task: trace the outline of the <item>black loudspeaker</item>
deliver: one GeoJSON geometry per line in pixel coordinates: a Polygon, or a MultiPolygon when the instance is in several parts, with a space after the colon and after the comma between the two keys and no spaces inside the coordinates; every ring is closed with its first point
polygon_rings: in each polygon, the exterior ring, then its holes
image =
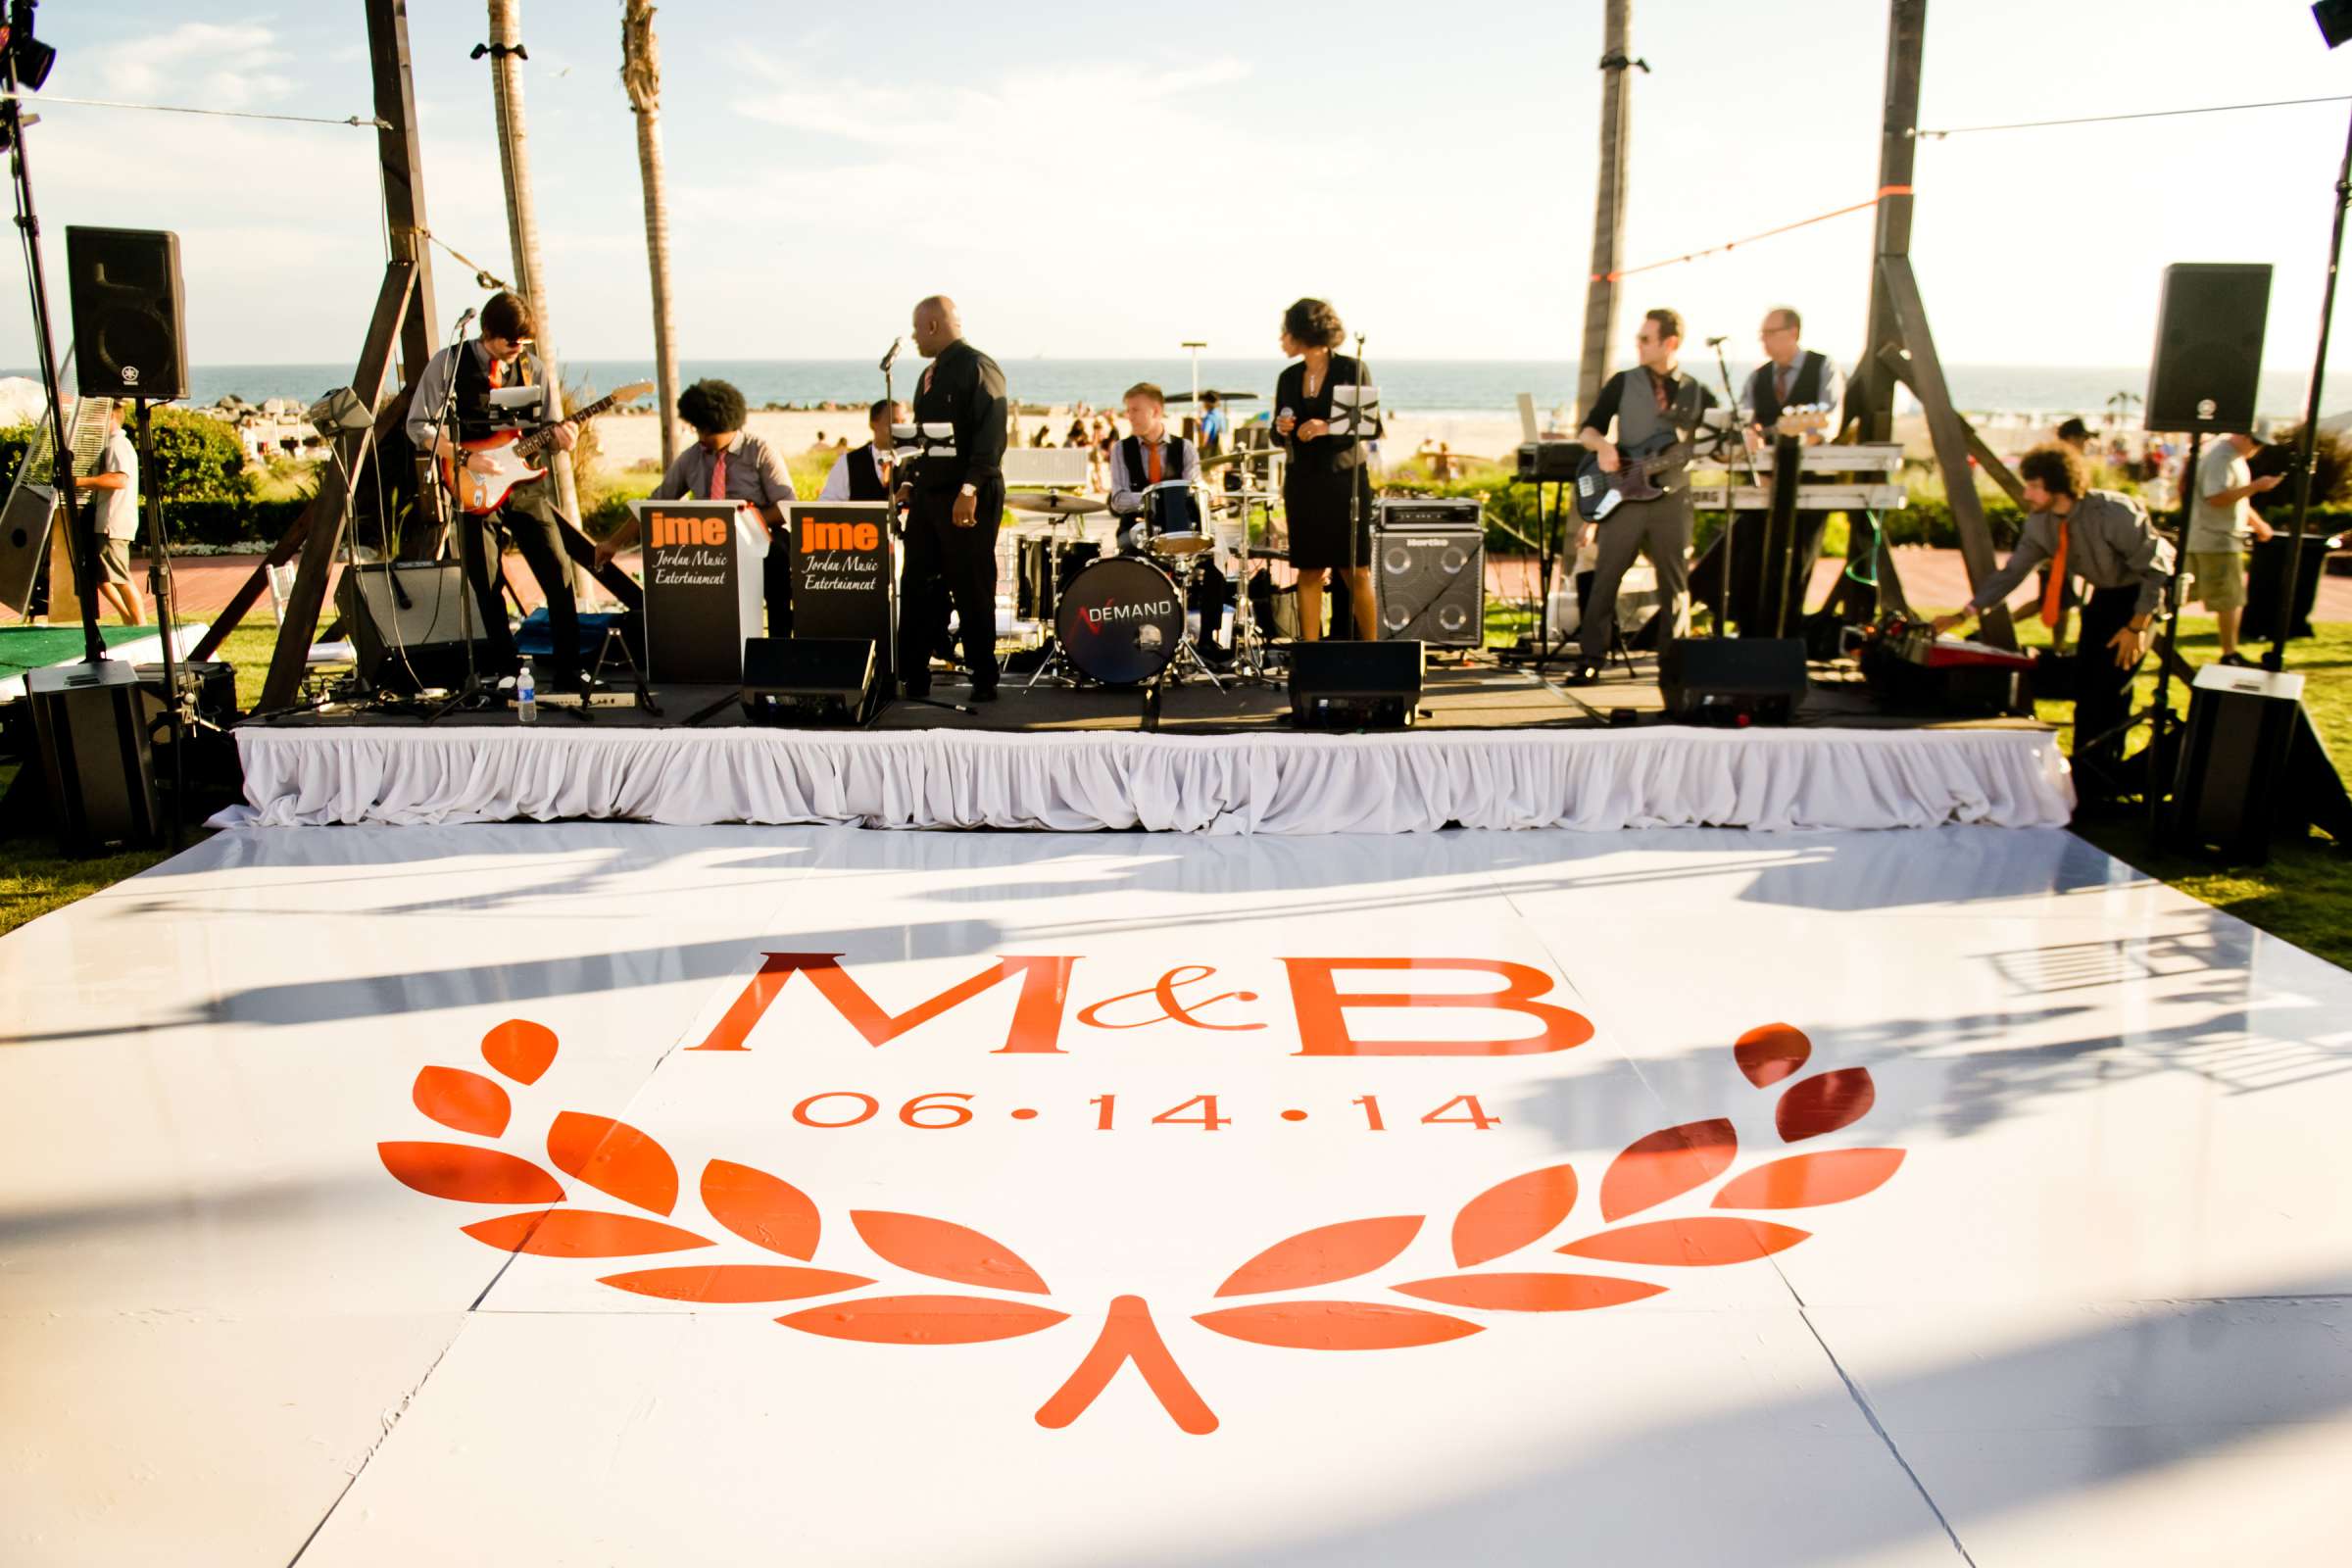
{"type": "Polygon", "coordinates": [[[865,722],[879,707],[875,687],[876,643],[866,638],[820,639],[749,638],[744,645],[743,710],[752,721],[784,724],[849,724],[865,722]]]}
{"type": "Polygon", "coordinates": [[[177,236],[172,232],[70,226],[65,230],[77,391],[82,395],[166,403],[188,395],[183,297],[177,236]]]}
{"type": "Polygon", "coordinates": [[[2352,0],[2319,0],[2312,8],[2315,20],[2320,27],[2326,44],[2332,49],[2352,40],[2352,0]]]}
{"type": "Polygon", "coordinates": [[[2300,836],[2317,824],[2341,842],[2352,842],[2352,801],[2301,705],[2302,676],[2217,665],[2200,670],[2191,688],[2190,710],[2183,733],[2168,833],[2180,847],[2213,852],[2239,863],[2263,864],[2276,838],[2300,836]]]}
{"type": "Polygon", "coordinates": [[[10,491],[0,514],[0,602],[23,616],[30,613],[36,588],[48,549],[56,497],[52,487],[28,482],[10,491]]]}
{"type": "Polygon", "coordinates": [[[25,677],[57,834],[70,853],[87,855],[115,846],[151,843],[156,839],[159,817],[152,752],[143,718],[140,679],[132,666],[118,660],[32,670],[25,677]]]}
{"type": "Polygon", "coordinates": [[[1475,497],[1456,500],[1379,501],[1372,539],[1379,633],[1382,640],[1414,640],[1442,647],[1476,648],[1484,646],[1484,546],[1482,506],[1475,497]]]}
{"type": "MultiPolygon", "coordinates": [[[[454,562],[371,564],[345,568],[336,586],[336,608],[355,650],[357,670],[366,681],[385,690],[412,693],[433,687],[456,687],[466,674],[464,595],[466,591],[461,564],[454,562]]],[[[476,635],[475,662],[487,665],[489,643],[476,635]]]]}
{"type": "Polygon", "coordinates": [[[1801,639],[1738,638],[1680,638],[1667,641],[1660,660],[1660,681],[1667,713],[1689,722],[1788,724],[1808,683],[1805,649],[1801,639]]]}
{"type": "Polygon", "coordinates": [[[2174,264],[2164,270],[2157,331],[2144,409],[2144,428],[2151,432],[2249,432],[2253,429],[2272,271],[2268,264],[2174,264]]]}
{"type": "Polygon", "coordinates": [[[1424,644],[1409,640],[1378,642],[1325,640],[1296,643],[1290,650],[1289,690],[1293,727],[1323,729],[1409,728],[1414,723],[1423,687],[1424,644]]]}

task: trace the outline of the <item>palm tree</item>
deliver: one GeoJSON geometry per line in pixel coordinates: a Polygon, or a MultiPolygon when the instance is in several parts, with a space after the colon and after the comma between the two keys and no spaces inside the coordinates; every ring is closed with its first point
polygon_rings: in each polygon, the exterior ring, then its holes
{"type": "MultiPolygon", "coordinates": [[[[563,416],[563,377],[555,349],[531,186],[519,62],[520,56],[519,0],[488,0],[492,76],[516,287],[531,304],[535,335],[535,350],[544,373],[551,416],[563,416]]],[[[553,455],[560,509],[576,520],[580,514],[570,454],[559,451],[553,455]]]]}
{"type": "Polygon", "coordinates": [[[669,261],[669,228],[660,114],[660,47],[652,24],[656,10],[649,0],[623,0],[621,80],[635,116],[653,302],[655,350],[662,462],[665,470],[675,457],[678,445],[675,411],[679,388],[669,261]]]}
{"type": "Polygon", "coordinates": [[[1629,44],[1631,0],[1605,0],[1603,82],[1592,250],[1578,388],[1578,415],[1581,418],[1598,397],[1618,321],[1618,278],[1625,222],[1627,152],[1630,135],[1629,44]]]}

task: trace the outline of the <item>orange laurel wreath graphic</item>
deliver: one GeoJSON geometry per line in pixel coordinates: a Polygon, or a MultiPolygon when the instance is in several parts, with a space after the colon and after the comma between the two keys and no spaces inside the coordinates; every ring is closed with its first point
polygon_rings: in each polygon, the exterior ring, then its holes
{"type": "MultiPolygon", "coordinates": [[[[877,1283],[872,1276],[812,1266],[823,1226],[815,1201],[786,1180],[749,1166],[711,1158],[701,1174],[698,1197],[711,1221],[743,1242],[794,1263],[689,1262],[602,1276],[599,1284],[642,1295],[704,1304],[753,1304],[836,1297],[775,1319],[804,1333],[875,1345],[968,1345],[1021,1337],[1064,1323],[1070,1314],[1012,1296],[1051,1297],[1046,1280],[1003,1243],[961,1225],[911,1213],[853,1209],[850,1224],[871,1256],[905,1272],[995,1294],[854,1294],[877,1283]]],[[[561,1173],[656,1217],[572,1207],[562,1182],[535,1161],[478,1144],[392,1141],[377,1146],[384,1165],[403,1184],[433,1197],[514,1209],[462,1229],[502,1251],[570,1258],[641,1257],[713,1247],[712,1238],[669,1222],[681,1190],[672,1156],[645,1132],[611,1118],[563,1110],[546,1131],[546,1157],[561,1173]]],[[[1652,1267],[1717,1266],[1760,1259],[1807,1240],[1808,1230],[1737,1214],[1699,1213],[1620,1223],[1694,1193],[1729,1172],[1740,1152],[1732,1121],[1721,1117],[1661,1129],[1630,1143],[1602,1172],[1597,1197],[1602,1228],[1550,1249],[1573,1259],[1652,1267]]],[[[1454,1214],[1449,1241],[1456,1273],[1388,1284],[1391,1293],[1467,1312],[1576,1312],[1661,1295],[1667,1286],[1601,1273],[1484,1268],[1547,1240],[1578,1206],[1579,1177],[1565,1162],[1511,1177],[1475,1196],[1454,1214]]],[[[1289,1298],[1202,1310],[1192,1321],[1235,1341],[1298,1350],[1388,1349],[1440,1344],[1484,1331],[1485,1323],[1389,1300],[1289,1298]]],[[[1034,1415],[1040,1425],[1061,1429],[1080,1416],[1130,1362],[1183,1432],[1210,1434],[1219,1421],[1178,1366],[1142,1298],[1116,1297],[1081,1364],[1034,1415]]],[[[1379,1272],[1398,1258],[1423,1230],[1426,1215],[1392,1215],[1322,1225],[1274,1244],[1241,1265],[1214,1292],[1217,1299],[1315,1291],[1379,1272]]],[[[1786,1210],[1844,1201],[1875,1191],[1901,1165],[1902,1150],[1870,1148],[1788,1154],[1754,1165],[1714,1189],[1711,1210],[1786,1210]]],[[[1799,1079],[1780,1093],[1774,1126],[1784,1143],[1796,1144],[1854,1124],[1874,1106],[1876,1089],[1866,1068],[1847,1068],[1799,1079]]],[[[501,1139],[514,1117],[508,1089],[474,1070],[435,1065],[419,1070],[411,1095],[417,1109],[451,1131],[501,1139]]],[[[553,1066],[559,1041],[544,1025],[510,1019],[483,1037],[481,1055],[503,1077],[529,1087],[553,1066]]],[[[1734,1047],[1739,1069],[1758,1090],[1797,1077],[1812,1054],[1805,1034],[1775,1023],[1748,1031],[1734,1047]]]]}

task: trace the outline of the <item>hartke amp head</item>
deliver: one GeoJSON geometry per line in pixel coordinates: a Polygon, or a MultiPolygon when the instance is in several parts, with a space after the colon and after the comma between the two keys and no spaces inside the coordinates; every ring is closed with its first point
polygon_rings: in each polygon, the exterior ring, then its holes
{"type": "Polygon", "coordinates": [[[864,723],[879,709],[875,680],[876,643],[866,638],[761,638],[745,640],[742,705],[746,715],[755,722],[789,725],[864,723]]]}
{"type": "Polygon", "coordinates": [[[81,395],[165,402],[186,397],[188,384],[178,236],[172,232],[71,226],[66,229],[70,301],[75,350],[76,385],[81,395]]]}
{"type": "Polygon", "coordinates": [[[1374,582],[1381,640],[1415,640],[1442,647],[1478,648],[1484,643],[1484,604],[1483,509],[1477,498],[1385,499],[1378,504],[1373,541],[1374,582]]]}
{"type": "Polygon", "coordinates": [[[1807,679],[1805,649],[1801,639],[1720,639],[1680,638],[1669,640],[1660,659],[1660,682],[1667,714],[1683,721],[1739,725],[1788,723],[1805,690],[1807,679]]]}
{"type": "Polygon", "coordinates": [[[1517,478],[1521,481],[1568,481],[1573,479],[1588,451],[1579,440],[1544,440],[1521,445],[1517,450],[1517,478]]]}
{"type": "MultiPolygon", "coordinates": [[[[466,591],[461,565],[454,562],[364,564],[342,572],[336,587],[336,608],[353,644],[358,673],[368,683],[387,690],[412,693],[429,688],[458,686],[466,674],[464,597],[466,591]]],[[[475,662],[487,664],[490,645],[476,636],[475,662]]]]}
{"type": "Polygon", "coordinates": [[[1423,687],[1424,648],[1419,641],[1336,641],[1299,642],[1291,646],[1289,684],[1293,727],[1322,729],[1408,728],[1414,723],[1423,687]]]}

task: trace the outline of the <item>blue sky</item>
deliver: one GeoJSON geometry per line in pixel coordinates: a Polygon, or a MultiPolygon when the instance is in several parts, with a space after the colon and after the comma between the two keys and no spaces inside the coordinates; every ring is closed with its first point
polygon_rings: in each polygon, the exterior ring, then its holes
{"type": "MultiPolygon", "coordinates": [[[[1302,292],[1327,295],[1387,358],[1560,358],[1577,354],[1590,241],[1599,0],[1446,8],[1382,1],[1340,7],[904,6],[858,11],[673,0],[659,11],[682,348],[691,357],[859,358],[879,352],[922,292],[955,292],[974,339],[1003,357],[1169,356],[1188,337],[1223,356],[1271,355],[1280,307],[1302,292]]],[[[2277,264],[2268,364],[2309,359],[2347,105],[1953,139],[1921,145],[1914,251],[1943,355],[1955,363],[2139,365],[2147,354],[2160,268],[2176,259],[2277,264]]],[[[371,135],[347,129],[51,106],[30,136],[62,318],[62,228],[71,222],[173,228],[182,235],[194,358],[204,363],[342,361],[354,355],[383,261],[371,135]]],[[[1634,49],[1655,68],[1636,81],[1629,259],[1660,259],[1866,198],[1875,187],[1886,24],[1884,0],[1636,0],[1634,49]]],[[[1932,8],[1922,120],[1934,126],[2352,92],[2352,48],[2330,56],[2300,0],[1940,0],[1932,8]]],[[[525,0],[526,95],[555,341],[567,358],[638,357],[651,343],[634,128],[618,84],[618,0],[525,0]]],[[[61,54],[49,94],[339,116],[370,109],[358,1],[241,14],[158,0],[50,1],[39,21],[61,54]]],[[[1784,299],[1805,310],[1810,341],[1849,359],[1861,348],[1871,220],[1860,213],[1737,254],[1630,279],[1624,332],[1654,302],[1745,345],[1763,307],[1784,299]]],[[[487,66],[466,56],[487,34],[482,4],[417,0],[412,21],[430,223],[495,270],[508,262],[487,66]]],[[[436,308],[445,324],[479,296],[460,268],[436,260],[436,308]]],[[[27,311],[0,300],[0,361],[29,361],[27,311]]]]}

